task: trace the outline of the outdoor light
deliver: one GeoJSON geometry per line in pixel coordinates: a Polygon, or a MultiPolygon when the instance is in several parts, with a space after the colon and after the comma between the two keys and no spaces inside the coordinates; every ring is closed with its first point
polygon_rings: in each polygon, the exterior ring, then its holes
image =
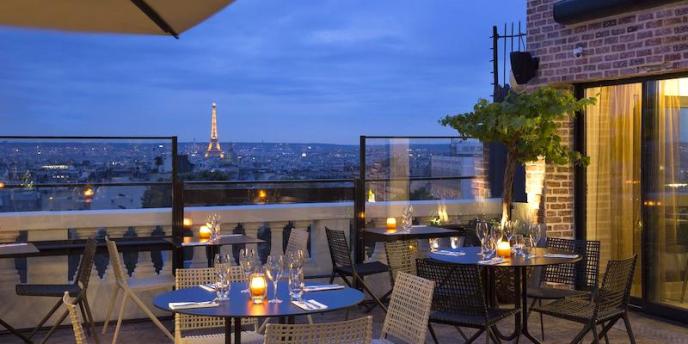
{"type": "Polygon", "coordinates": [[[267,283],[264,273],[255,273],[251,274],[249,281],[249,285],[250,295],[251,299],[254,304],[262,304],[267,297],[267,283]]]}
{"type": "Polygon", "coordinates": [[[397,226],[396,220],[394,217],[390,217],[386,219],[386,226],[387,230],[396,230],[397,226]]]}
{"type": "Polygon", "coordinates": [[[0,189],[4,188],[5,187],[5,183],[1,181],[0,182],[0,189]]]}
{"type": "Polygon", "coordinates": [[[501,239],[498,243],[497,248],[497,255],[504,258],[509,258],[511,255],[511,247],[509,242],[507,241],[501,241],[501,239]]]}
{"type": "Polygon", "coordinates": [[[211,238],[211,234],[212,234],[211,230],[208,226],[204,225],[199,228],[199,239],[204,240],[208,240],[211,238]]]}
{"type": "Polygon", "coordinates": [[[94,196],[95,192],[93,188],[89,186],[88,186],[84,189],[83,193],[84,197],[85,197],[89,198],[94,196]]]}
{"type": "Polygon", "coordinates": [[[375,203],[376,201],[375,195],[371,188],[368,192],[368,202],[371,203],[375,203]]]}
{"type": "Polygon", "coordinates": [[[192,226],[193,222],[192,221],[190,218],[184,218],[183,221],[183,226],[184,228],[188,228],[192,226]]]}

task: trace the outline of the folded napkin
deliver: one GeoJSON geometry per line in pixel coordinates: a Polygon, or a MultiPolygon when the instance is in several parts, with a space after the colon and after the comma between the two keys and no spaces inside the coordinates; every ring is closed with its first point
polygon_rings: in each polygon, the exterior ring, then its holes
{"type": "Polygon", "coordinates": [[[547,253],[543,255],[545,256],[543,257],[550,258],[578,258],[578,255],[576,254],[561,254],[551,253],[547,253]]]}
{"type": "Polygon", "coordinates": [[[0,247],[12,247],[25,246],[28,244],[26,243],[8,243],[6,244],[0,244],[0,247]]]}
{"type": "Polygon", "coordinates": [[[325,305],[317,301],[311,299],[309,300],[292,300],[291,302],[298,307],[305,310],[321,310],[329,308],[325,305]]]}
{"type": "Polygon", "coordinates": [[[215,307],[219,306],[219,303],[213,300],[214,301],[191,302],[183,302],[169,303],[168,306],[171,310],[189,309],[200,308],[204,308],[215,307]]]}
{"type": "Polygon", "coordinates": [[[243,234],[223,234],[219,236],[222,238],[225,237],[240,237],[245,235],[243,234]]]}
{"type": "Polygon", "coordinates": [[[498,264],[504,262],[504,259],[500,257],[496,257],[491,259],[486,260],[482,260],[478,261],[478,264],[487,265],[493,265],[498,264]]]}
{"type": "Polygon", "coordinates": [[[215,284],[203,284],[201,285],[198,286],[206,291],[211,292],[215,292],[215,284]]]}
{"type": "Polygon", "coordinates": [[[456,256],[462,256],[466,255],[466,253],[461,251],[455,251],[443,250],[439,250],[434,252],[433,253],[441,255],[456,256]]]}
{"type": "Polygon", "coordinates": [[[342,285],[332,284],[327,284],[325,285],[312,285],[306,286],[303,288],[304,292],[327,291],[328,290],[336,290],[345,288],[346,287],[342,285]]]}

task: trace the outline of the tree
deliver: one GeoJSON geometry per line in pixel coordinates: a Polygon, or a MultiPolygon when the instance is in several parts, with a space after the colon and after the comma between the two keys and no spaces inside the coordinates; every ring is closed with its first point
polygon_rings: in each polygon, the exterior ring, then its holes
{"type": "Polygon", "coordinates": [[[510,219],[510,208],[512,199],[514,174],[517,165],[544,158],[547,163],[562,165],[572,162],[576,164],[586,165],[590,162],[588,157],[567,147],[558,133],[558,122],[568,117],[572,117],[586,106],[595,103],[595,98],[576,99],[570,91],[546,86],[530,92],[510,92],[502,102],[490,102],[481,98],[471,112],[447,116],[440,120],[441,124],[455,129],[462,135],[478,139],[484,143],[501,143],[506,147],[507,155],[503,182],[502,223],[510,219]]]}

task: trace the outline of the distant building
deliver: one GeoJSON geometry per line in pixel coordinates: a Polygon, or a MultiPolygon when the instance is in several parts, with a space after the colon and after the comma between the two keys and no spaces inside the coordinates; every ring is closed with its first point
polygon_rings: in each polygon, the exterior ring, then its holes
{"type": "Polygon", "coordinates": [[[211,127],[210,140],[205,154],[205,158],[216,158],[223,159],[225,155],[220,145],[218,138],[217,124],[217,120],[216,103],[214,102],[212,103],[211,118],[211,127]]]}

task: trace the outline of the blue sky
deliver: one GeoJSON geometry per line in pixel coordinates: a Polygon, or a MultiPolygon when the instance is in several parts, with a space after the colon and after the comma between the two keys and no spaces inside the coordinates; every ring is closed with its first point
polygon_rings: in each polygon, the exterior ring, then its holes
{"type": "Polygon", "coordinates": [[[0,135],[177,135],[182,140],[206,141],[209,134],[210,103],[218,102],[220,140],[236,141],[356,143],[359,135],[453,135],[452,130],[437,125],[437,120],[445,114],[468,111],[479,97],[490,97],[490,34],[492,25],[525,19],[525,0],[469,1],[438,0],[396,1],[345,0],[329,1],[294,0],[238,0],[234,4],[182,35],[180,41],[170,37],[65,33],[0,27],[0,135]]]}

